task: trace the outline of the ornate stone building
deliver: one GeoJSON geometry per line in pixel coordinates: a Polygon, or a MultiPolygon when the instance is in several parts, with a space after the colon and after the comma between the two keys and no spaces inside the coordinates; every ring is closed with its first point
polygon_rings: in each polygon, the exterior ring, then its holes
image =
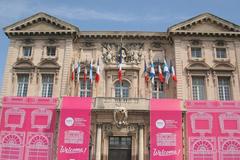
{"type": "Polygon", "coordinates": [[[166,32],[142,32],[82,31],[77,27],[45,13],[39,13],[3,29],[10,40],[3,80],[2,96],[35,96],[52,97],[73,96],[90,96],[94,99],[92,111],[90,154],[90,158],[97,160],[118,159],[121,152],[121,159],[142,160],[149,160],[149,98],[168,98],[188,100],[240,100],[240,26],[208,13],[202,14],[168,28],[166,32]],[[170,79],[168,83],[161,83],[158,78],[158,71],[157,64],[164,64],[164,59],[176,69],[177,82],[170,79]],[[153,83],[145,81],[144,73],[145,61],[149,73],[151,60],[155,65],[156,76],[153,83]],[[91,83],[89,79],[90,62],[93,64],[93,77],[96,75],[98,61],[100,68],[100,80],[97,84],[95,80],[91,83]],[[122,85],[118,80],[118,62],[121,51],[122,55],[122,85]],[[80,65],[81,70],[78,76],[75,67],[76,63],[80,65]],[[84,70],[88,70],[87,79],[84,80],[84,70]],[[76,77],[71,77],[73,71],[76,77]]]}

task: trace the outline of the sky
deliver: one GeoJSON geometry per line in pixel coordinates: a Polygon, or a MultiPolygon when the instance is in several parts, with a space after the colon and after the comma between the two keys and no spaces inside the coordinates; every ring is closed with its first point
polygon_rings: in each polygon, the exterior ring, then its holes
{"type": "Polygon", "coordinates": [[[0,90],[1,88],[9,41],[7,37],[6,37],[2,28],[12,24],[22,19],[30,16],[39,12],[45,12],[72,24],[79,27],[81,31],[144,31],[165,32],[170,26],[198,15],[205,12],[209,12],[234,23],[240,25],[240,12],[239,8],[240,4],[240,0],[0,0],[0,57],[0,90]]]}

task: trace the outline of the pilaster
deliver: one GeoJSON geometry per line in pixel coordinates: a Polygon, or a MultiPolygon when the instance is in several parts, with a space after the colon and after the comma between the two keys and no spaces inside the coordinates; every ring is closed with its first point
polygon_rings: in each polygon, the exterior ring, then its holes
{"type": "Polygon", "coordinates": [[[13,90],[13,84],[12,82],[13,80],[12,65],[15,63],[18,52],[18,49],[17,51],[15,44],[16,46],[16,40],[10,40],[8,51],[5,67],[3,78],[3,82],[2,87],[1,97],[4,96],[14,95],[13,90]]]}
{"type": "Polygon", "coordinates": [[[102,125],[98,124],[97,127],[97,133],[96,148],[96,160],[101,160],[101,149],[102,135],[102,125]]]}
{"type": "Polygon", "coordinates": [[[181,99],[184,98],[183,95],[183,80],[184,76],[183,78],[182,63],[182,59],[181,55],[182,53],[181,48],[182,50],[181,45],[181,41],[179,40],[174,40],[174,44],[175,56],[176,74],[177,78],[177,90],[176,88],[177,94],[177,98],[181,99]]]}
{"type": "Polygon", "coordinates": [[[143,129],[144,131],[144,126],[143,125],[139,125],[139,148],[138,159],[140,160],[144,160],[144,132],[143,129]]]}
{"type": "Polygon", "coordinates": [[[238,92],[234,92],[233,94],[234,94],[233,96],[234,100],[240,100],[239,95],[240,87],[239,83],[240,85],[240,41],[235,41],[234,46],[235,46],[235,50],[236,64],[236,74],[238,75],[234,76],[235,80],[235,82],[234,80],[235,84],[238,84],[238,92]]]}
{"type": "Polygon", "coordinates": [[[71,39],[66,39],[65,46],[64,56],[62,65],[62,74],[61,85],[60,96],[68,95],[69,94],[69,90],[70,82],[69,84],[70,78],[70,69],[71,57],[73,53],[73,40],[71,39]]]}

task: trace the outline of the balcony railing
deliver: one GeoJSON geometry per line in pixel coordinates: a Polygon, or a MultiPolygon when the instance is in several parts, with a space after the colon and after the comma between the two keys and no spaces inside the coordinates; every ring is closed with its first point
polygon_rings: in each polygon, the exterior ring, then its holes
{"type": "Polygon", "coordinates": [[[95,99],[94,97],[93,109],[116,109],[118,107],[124,107],[129,110],[149,110],[149,99],[141,98],[124,98],[106,97],[96,97],[95,99]]]}

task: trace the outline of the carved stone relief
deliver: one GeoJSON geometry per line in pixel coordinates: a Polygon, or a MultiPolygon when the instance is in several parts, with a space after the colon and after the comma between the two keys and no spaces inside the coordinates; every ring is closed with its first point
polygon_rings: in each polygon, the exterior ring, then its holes
{"type": "Polygon", "coordinates": [[[103,130],[106,134],[107,136],[111,136],[112,135],[112,131],[113,127],[112,124],[104,124],[103,126],[103,130]]]}
{"type": "Polygon", "coordinates": [[[126,58],[126,62],[129,63],[139,64],[141,61],[142,56],[143,52],[142,54],[144,44],[142,43],[128,43],[130,44],[126,44],[125,46],[127,54],[126,58]]]}
{"type": "Polygon", "coordinates": [[[104,43],[102,44],[103,50],[102,57],[104,62],[107,63],[107,64],[116,62],[116,56],[118,48],[118,46],[116,44],[112,43],[104,43]]]}
{"type": "Polygon", "coordinates": [[[78,47],[79,49],[84,48],[90,48],[95,47],[96,43],[95,45],[94,41],[91,40],[88,40],[84,41],[82,43],[82,41],[78,43],[79,46],[78,47]]]}
{"type": "Polygon", "coordinates": [[[127,133],[125,132],[129,133],[127,134],[136,133],[138,131],[138,127],[139,128],[137,124],[131,123],[133,124],[129,124],[121,128],[119,128],[113,124],[109,123],[106,123],[102,125],[103,130],[106,136],[113,136],[114,132],[116,133],[117,132],[127,133]]]}
{"type": "Polygon", "coordinates": [[[152,42],[151,44],[152,48],[161,48],[162,46],[160,42],[152,42]]]}
{"type": "Polygon", "coordinates": [[[103,50],[102,57],[104,62],[107,64],[113,64],[117,63],[120,58],[120,53],[122,53],[122,63],[133,64],[138,64],[141,62],[142,56],[143,52],[142,54],[144,44],[142,43],[128,43],[124,44],[108,43],[104,43],[102,44],[103,50]]]}
{"type": "Polygon", "coordinates": [[[160,60],[160,62],[164,62],[162,61],[164,60],[166,55],[165,52],[164,48],[157,48],[159,49],[150,50],[150,55],[151,53],[150,57],[152,57],[153,61],[157,61],[160,60]]]}
{"type": "Polygon", "coordinates": [[[114,110],[114,116],[113,114],[114,118],[114,124],[119,128],[121,128],[127,125],[129,123],[127,122],[128,116],[128,112],[126,108],[125,107],[121,107],[121,106],[117,108],[114,110]]]}
{"type": "Polygon", "coordinates": [[[34,44],[34,40],[32,39],[25,39],[21,41],[23,42],[22,43],[27,45],[34,44]]]}

